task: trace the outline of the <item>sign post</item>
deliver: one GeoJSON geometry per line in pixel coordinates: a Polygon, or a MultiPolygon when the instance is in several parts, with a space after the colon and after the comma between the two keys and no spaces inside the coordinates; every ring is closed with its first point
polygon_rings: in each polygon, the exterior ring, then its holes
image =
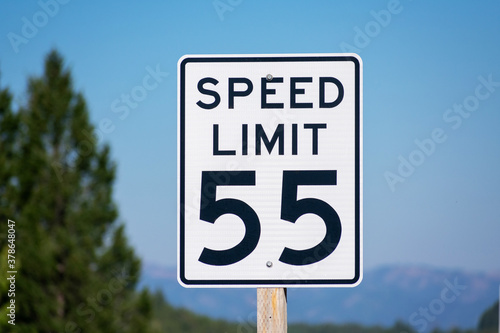
{"type": "Polygon", "coordinates": [[[257,292],[265,299],[277,300],[287,287],[353,287],[360,283],[362,274],[362,60],[355,54],[286,55],[186,55],[178,62],[178,282],[185,287],[237,287],[276,288],[257,292]]]}
{"type": "Polygon", "coordinates": [[[287,332],[287,292],[286,288],[257,288],[257,333],[283,333],[287,332]]]}

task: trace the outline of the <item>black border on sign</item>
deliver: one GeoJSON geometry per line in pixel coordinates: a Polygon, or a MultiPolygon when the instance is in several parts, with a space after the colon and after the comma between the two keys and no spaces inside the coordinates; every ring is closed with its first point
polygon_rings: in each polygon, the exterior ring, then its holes
{"type": "Polygon", "coordinates": [[[245,56],[223,57],[219,56],[209,57],[187,57],[179,64],[180,78],[180,120],[180,140],[179,145],[180,153],[179,158],[180,178],[179,197],[180,203],[179,208],[179,242],[178,246],[179,260],[178,278],[187,286],[200,287],[222,287],[227,286],[236,287],[281,286],[295,287],[308,286],[350,286],[356,284],[361,276],[360,268],[361,244],[360,225],[361,214],[360,209],[361,203],[360,190],[360,138],[361,76],[360,70],[361,64],[355,56],[318,56],[245,56]],[[308,61],[325,61],[330,62],[335,61],[352,61],[355,66],[355,188],[355,278],[348,280],[337,279],[289,280],[188,280],[185,276],[185,164],[185,70],[187,63],[192,62],[198,63],[203,62],[209,63],[220,62],[306,62],[308,61]]]}

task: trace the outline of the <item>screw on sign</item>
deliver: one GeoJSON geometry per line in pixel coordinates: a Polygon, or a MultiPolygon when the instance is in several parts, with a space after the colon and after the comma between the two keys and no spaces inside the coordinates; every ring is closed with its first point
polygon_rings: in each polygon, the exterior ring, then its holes
{"type": "Polygon", "coordinates": [[[200,55],[184,56],[179,60],[178,81],[178,280],[184,287],[247,287],[270,288],[325,286],[332,287],[355,286],[362,280],[362,62],[355,54],[313,54],[309,55],[200,55]]]}

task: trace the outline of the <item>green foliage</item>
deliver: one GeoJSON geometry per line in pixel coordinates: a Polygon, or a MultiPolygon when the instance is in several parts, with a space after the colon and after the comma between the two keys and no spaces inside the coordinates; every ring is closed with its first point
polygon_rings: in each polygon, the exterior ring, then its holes
{"type": "Polygon", "coordinates": [[[374,326],[368,327],[356,324],[347,324],[341,325],[329,324],[313,325],[299,324],[295,324],[289,325],[288,332],[291,333],[404,333],[402,332],[411,333],[415,333],[415,331],[409,326],[403,323],[397,322],[394,326],[390,328],[386,328],[378,326],[374,326]]]}
{"type": "Polygon", "coordinates": [[[247,332],[242,330],[238,330],[238,324],[234,323],[230,323],[222,320],[215,320],[208,317],[195,314],[188,310],[179,308],[175,308],[166,302],[161,292],[156,292],[153,296],[153,310],[154,314],[153,327],[156,332],[181,333],[202,333],[247,332]]]}
{"type": "MultiPolygon", "coordinates": [[[[0,251],[3,268],[7,236],[5,226],[8,219],[16,221],[16,292],[15,296],[16,312],[15,324],[16,332],[147,332],[151,315],[150,297],[147,291],[137,294],[135,288],[140,273],[140,262],[127,242],[122,226],[116,223],[118,213],[111,196],[116,166],[110,161],[110,150],[108,146],[98,146],[83,96],[73,91],[71,74],[64,67],[62,58],[55,50],[46,57],[43,76],[29,79],[27,104],[15,111],[11,107],[12,98],[7,89],[0,90],[0,220],[2,224],[0,239],[0,251]]],[[[4,311],[7,300],[4,284],[0,284],[0,308],[4,311]]],[[[0,332],[13,327],[1,320],[0,332]]]]}
{"type": "Polygon", "coordinates": [[[498,332],[499,324],[499,301],[498,301],[485,311],[480,318],[478,325],[478,333],[494,333],[498,332]]]}

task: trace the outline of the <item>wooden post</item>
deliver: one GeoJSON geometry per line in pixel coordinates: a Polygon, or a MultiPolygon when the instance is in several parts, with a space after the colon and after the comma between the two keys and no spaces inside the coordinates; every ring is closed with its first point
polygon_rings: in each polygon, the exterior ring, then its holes
{"type": "Polygon", "coordinates": [[[287,293],[286,288],[257,288],[257,333],[287,333],[287,293]]]}

